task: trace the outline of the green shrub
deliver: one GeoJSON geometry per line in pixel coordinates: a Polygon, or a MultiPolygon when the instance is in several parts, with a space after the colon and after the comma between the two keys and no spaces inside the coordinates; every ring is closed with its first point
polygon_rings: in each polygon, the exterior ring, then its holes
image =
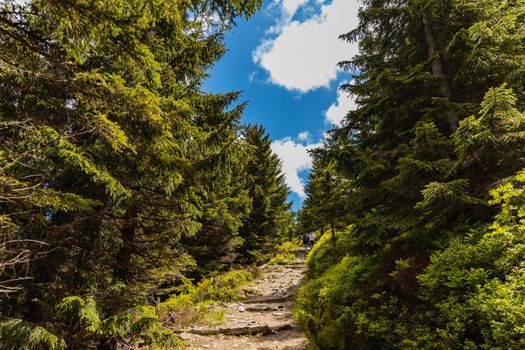
{"type": "Polygon", "coordinates": [[[239,291],[239,287],[243,286],[253,281],[254,276],[251,272],[244,270],[234,270],[222,275],[205,279],[197,284],[195,288],[191,293],[193,302],[213,301],[226,302],[234,301],[238,297],[239,291]]]}
{"type": "Polygon", "coordinates": [[[194,303],[189,296],[188,294],[175,297],[172,297],[165,302],[161,303],[159,312],[162,320],[177,329],[182,329],[191,325],[202,324],[209,316],[213,317],[213,310],[210,308],[214,305],[210,302],[204,302],[194,303]]]}
{"type": "Polygon", "coordinates": [[[286,254],[280,253],[282,254],[278,254],[271,258],[269,262],[267,263],[270,265],[284,265],[289,263],[295,260],[296,259],[296,255],[295,254],[291,254],[285,253],[286,254]]]}
{"type": "Polygon", "coordinates": [[[288,241],[283,242],[280,246],[278,246],[277,250],[282,253],[286,253],[295,254],[301,249],[302,245],[301,241],[298,237],[288,241]]]}
{"type": "Polygon", "coordinates": [[[290,241],[286,241],[277,247],[277,252],[273,256],[268,263],[270,265],[283,265],[288,263],[296,259],[298,251],[300,250],[302,246],[301,241],[297,238],[290,241]]]}
{"type": "Polygon", "coordinates": [[[420,296],[429,306],[429,315],[433,321],[433,325],[427,325],[428,333],[434,335],[425,341],[429,347],[439,344],[446,344],[452,348],[507,349],[525,349],[525,190],[523,186],[525,179],[525,172],[521,172],[514,180],[508,182],[491,192],[493,199],[490,203],[502,206],[492,226],[480,225],[473,228],[465,238],[455,240],[443,251],[434,254],[428,267],[418,278],[421,288],[420,296]]]}
{"type": "Polygon", "coordinates": [[[304,286],[300,288],[296,302],[295,315],[314,347],[320,349],[426,349],[478,349],[525,349],[525,208],[525,171],[491,192],[494,204],[501,208],[492,224],[476,224],[467,230],[462,226],[458,226],[443,250],[434,253],[429,260],[422,263],[412,256],[386,262],[383,253],[370,254],[360,253],[352,246],[352,229],[338,233],[337,263],[333,265],[328,234],[320,238],[308,256],[309,277],[304,286]],[[350,255],[343,256],[345,249],[350,255]]]}
{"type": "Polygon", "coordinates": [[[331,239],[332,239],[331,232],[328,231],[319,237],[310,251],[306,259],[306,263],[308,267],[307,276],[309,279],[320,275],[343,258],[347,254],[351,251],[353,242],[352,237],[352,227],[350,226],[342,231],[336,231],[336,251],[334,252],[331,239]]]}
{"type": "Polygon", "coordinates": [[[322,349],[330,349],[335,348],[344,349],[346,344],[345,338],[349,332],[347,320],[352,319],[352,315],[355,311],[360,295],[359,291],[355,286],[359,285],[366,279],[368,271],[368,260],[355,257],[345,257],[337,264],[329,268],[317,278],[308,280],[299,290],[296,301],[295,316],[313,344],[322,349]]]}

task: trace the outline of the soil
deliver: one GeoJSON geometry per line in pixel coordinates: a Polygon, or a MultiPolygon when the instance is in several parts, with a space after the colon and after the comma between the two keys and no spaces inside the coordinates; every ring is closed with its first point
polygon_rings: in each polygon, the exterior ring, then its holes
{"type": "Polygon", "coordinates": [[[201,327],[191,328],[179,334],[186,341],[189,349],[244,350],[264,350],[269,349],[304,350],[309,349],[306,338],[303,332],[298,326],[292,316],[292,308],[293,298],[304,277],[305,265],[303,257],[285,265],[267,266],[261,266],[261,273],[256,279],[251,291],[252,295],[237,302],[222,305],[224,312],[224,321],[218,326],[206,328],[201,327]]]}

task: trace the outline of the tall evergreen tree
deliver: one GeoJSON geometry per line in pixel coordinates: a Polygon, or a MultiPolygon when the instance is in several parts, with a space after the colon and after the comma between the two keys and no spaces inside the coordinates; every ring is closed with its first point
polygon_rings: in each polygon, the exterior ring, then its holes
{"type": "Polygon", "coordinates": [[[112,349],[119,341],[134,347],[139,339],[151,346],[172,341],[172,333],[161,327],[152,307],[145,307],[163,279],[178,272],[191,260],[182,250],[180,237],[197,234],[209,217],[211,204],[226,205],[230,199],[221,194],[221,185],[231,183],[231,170],[236,164],[238,125],[243,106],[224,111],[237,99],[237,94],[212,95],[201,92],[200,86],[206,70],[224,53],[223,34],[237,16],[250,16],[260,5],[260,1],[111,1],[73,2],[38,0],[26,3],[3,1],[0,16],[0,44],[1,200],[2,250],[23,252],[22,259],[13,263],[3,255],[0,261],[0,281],[16,281],[16,297],[0,300],[2,315],[9,318],[0,324],[0,346],[6,348],[55,348],[112,349]]]}
{"type": "Polygon", "coordinates": [[[323,159],[322,148],[312,154],[313,160],[313,164],[305,189],[306,197],[303,203],[299,218],[299,230],[304,233],[318,230],[322,235],[327,228],[331,234],[332,249],[335,251],[336,247],[336,237],[335,232],[336,228],[344,227],[347,222],[346,216],[348,212],[348,194],[350,190],[350,183],[346,178],[339,176],[335,168],[335,162],[329,157],[323,159]]]}
{"type": "Polygon", "coordinates": [[[233,147],[228,148],[228,156],[232,159],[227,163],[221,161],[221,167],[228,167],[228,177],[220,178],[218,173],[208,173],[199,181],[205,191],[201,194],[206,197],[200,221],[202,225],[197,234],[186,238],[183,243],[185,248],[195,260],[198,266],[192,273],[197,278],[209,273],[223,270],[231,267],[237,256],[237,251],[242,244],[242,240],[239,235],[239,230],[250,210],[251,205],[245,172],[246,163],[249,155],[248,146],[245,141],[239,138],[233,142],[233,147]]]}
{"type": "Polygon", "coordinates": [[[291,204],[287,200],[289,191],[286,185],[279,158],[272,152],[270,139],[263,126],[248,126],[245,130],[244,135],[245,141],[250,149],[250,153],[245,171],[249,193],[252,202],[250,214],[246,217],[240,230],[240,236],[244,242],[240,249],[241,261],[254,262],[270,251],[271,247],[288,235],[293,217],[290,211],[291,204]]]}
{"type": "Polygon", "coordinates": [[[523,76],[525,46],[522,39],[525,17],[523,1],[448,0],[444,1],[414,0],[366,0],[359,14],[360,24],[356,30],[342,36],[344,40],[359,41],[360,53],[353,59],[339,64],[346,70],[357,72],[353,83],[343,86],[344,90],[356,96],[359,108],[348,113],[342,127],[333,133],[334,142],[325,154],[336,162],[337,173],[347,178],[352,187],[348,200],[350,228],[347,233],[346,257],[336,266],[304,289],[304,323],[312,333],[312,339],[322,348],[388,349],[439,348],[491,348],[491,335],[484,336],[483,324],[476,324],[474,313],[459,314],[468,307],[457,301],[458,294],[431,299],[421,295],[440,295],[439,283],[426,283],[437,290],[421,292],[420,281],[435,252],[469,235],[469,227],[478,228],[477,223],[492,223],[496,209],[487,205],[490,190],[525,166],[523,130],[524,85],[523,76]],[[321,297],[325,303],[321,308],[312,302],[321,297]]]}

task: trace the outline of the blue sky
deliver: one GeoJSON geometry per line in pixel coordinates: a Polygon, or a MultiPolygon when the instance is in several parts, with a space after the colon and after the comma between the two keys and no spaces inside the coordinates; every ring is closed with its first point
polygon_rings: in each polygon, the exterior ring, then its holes
{"type": "Polygon", "coordinates": [[[265,0],[261,11],[248,20],[238,20],[237,25],[226,37],[226,45],[229,50],[210,72],[211,76],[204,85],[204,91],[215,92],[242,91],[241,101],[250,101],[243,118],[243,122],[260,124],[266,127],[273,141],[272,147],[281,159],[287,183],[292,192],[289,199],[294,201],[294,209],[298,209],[304,196],[304,185],[311,163],[307,150],[319,146],[325,131],[338,124],[348,110],[355,108],[354,99],[337,90],[339,85],[350,80],[352,75],[338,70],[336,65],[338,61],[352,57],[357,51],[356,45],[339,40],[337,35],[353,30],[357,22],[357,0],[265,0]]]}

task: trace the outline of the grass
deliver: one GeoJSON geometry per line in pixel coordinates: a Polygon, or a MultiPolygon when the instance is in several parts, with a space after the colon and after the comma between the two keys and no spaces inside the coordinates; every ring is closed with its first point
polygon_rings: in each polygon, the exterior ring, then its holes
{"type": "Polygon", "coordinates": [[[234,270],[225,274],[212,277],[202,280],[197,285],[188,284],[185,291],[179,294],[173,295],[164,302],[160,304],[159,311],[160,318],[164,323],[168,323],[177,329],[182,329],[191,325],[212,326],[222,323],[224,319],[224,309],[218,306],[219,303],[235,301],[238,297],[254,279],[253,273],[245,270],[234,270]]]}

